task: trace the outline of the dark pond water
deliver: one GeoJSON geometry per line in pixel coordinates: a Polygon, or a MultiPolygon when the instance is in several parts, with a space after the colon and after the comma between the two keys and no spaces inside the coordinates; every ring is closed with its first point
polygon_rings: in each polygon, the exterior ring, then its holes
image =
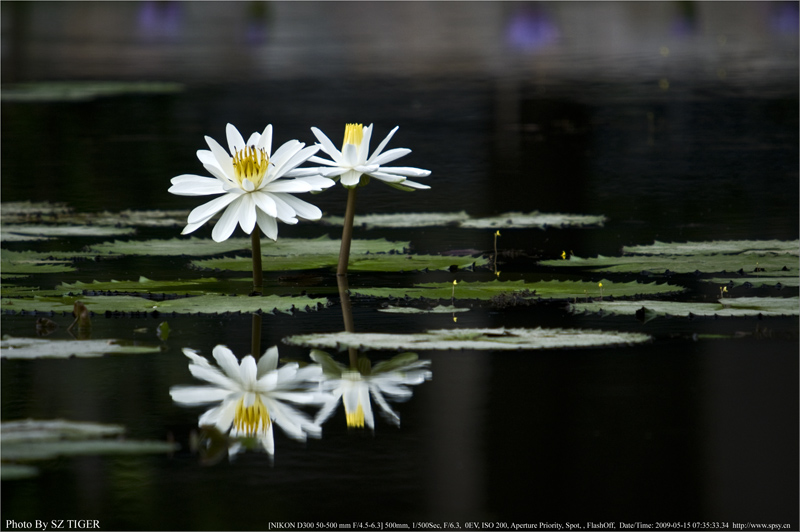
{"type": "MultiPolygon", "coordinates": [[[[110,8],[83,4],[3,5],[3,76],[6,87],[29,81],[72,79],[168,80],[184,83],[181,93],[113,96],[85,101],[2,102],[2,201],[64,201],[77,212],[193,208],[198,200],[166,193],[171,176],[204,172],[194,155],[206,134],[222,141],[227,121],[246,133],[274,124],[276,139],[312,142],[311,126],[335,132],[346,122],[374,123],[378,137],[401,125],[391,145],[412,148],[402,164],[432,169],[431,190],[407,195],[375,183],[360,191],[358,213],[465,211],[475,216],[534,211],[606,215],[609,221],[601,229],[504,229],[498,245],[525,255],[503,263],[501,280],[558,278],[534,261],[570,250],[582,257],[620,254],[622,246],[675,241],[798,239],[798,101],[796,4],[735,4],[728,17],[705,4],[605,4],[604,9],[581,4],[370,4],[291,3],[237,5],[146,3],[110,8]],[[596,50],[583,32],[597,16],[596,50]],[[231,40],[229,25],[254,31],[231,40]],[[97,28],[120,21],[119,35],[97,28]]],[[[778,523],[798,527],[798,322],[796,318],[660,318],[643,324],[632,317],[573,316],[559,303],[510,308],[481,307],[460,315],[405,316],[377,312],[382,301],[353,301],[356,331],[407,332],[459,327],[560,327],[645,332],[655,341],[637,347],[507,352],[478,351],[420,352],[431,364],[433,379],[413,388],[413,399],[395,406],[403,422],[399,428],[378,417],[374,432],[347,429],[341,407],[324,426],[323,438],[298,444],[277,429],[275,458],[254,451],[205,467],[188,445],[202,409],[179,407],[169,397],[170,386],[193,383],[180,348],[191,347],[208,356],[214,345],[227,344],[239,357],[251,351],[251,315],[171,316],[171,335],[159,354],[61,360],[2,361],[2,419],[64,419],[124,425],[129,439],[174,439],[182,449],[165,455],[62,458],[37,463],[37,478],[2,482],[2,529],[12,520],[98,519],[103,529],[267,529],[270,522],[395,523],[487,521],[500,523],[675,522],[778,523]],[[737,339],[697,339],[698,335],[738,335],[737,339]]],[[[38,275],[23,283],[46,288],[80,280],[192,278],[209,274],[188,268],[188,258],[131,258],[78,263],[77,273],[38,275]]],[[[335,274],[325,270],[307,292],[331,297],[334,304],[317,312],[263,316],[262,349],[277,344],[285,357],[307,360],[308,350],[281,343],[287,335],[343,330],[335,274]]],[[[357,237],[409,241],[417,253],[493,249],[492,231],[449,228],[357,230],[357,237]]],[[[492,272],[349,274],[350,287],[403,286],[421,282],[492,279],[492,272]]],[[[154,341],[157,319],[95,317],[91,336],[154,341]]],[[[73,238],[44,243],[3,243],[3,249],[76,249],[108,239],[73,238]]],[[[713,301],[718,288],[687,274],[670,279],[691,289],[684,299],[713,301]]],[[[335,228],[309,222],[279,228],[280,237],[340,236],[335,228]]],[[[3,335],[34,336],[35,316],[2,315],[3,335]]],[[[343,216],[346,194],[339,186],[311,199],[327,214],[343,216]]],[[[797,288],[739,289],[732,296],[797,296],[797,288]]],[[[177,229],[140,229],[135,238],[173,238],[177,229]]],[[[282,290],[277,274],[265,274],[265,290],[282,290]]],[[[69,317],[62,317],[54,338],[68,338],[69,317]]],[[[373,362],[395,355],[375,351],[373,362]]],[[[602,274],[581,273],[596,282],[602,274]]],[[[196,233],[210,239],[210,227],[196,233]]]]}

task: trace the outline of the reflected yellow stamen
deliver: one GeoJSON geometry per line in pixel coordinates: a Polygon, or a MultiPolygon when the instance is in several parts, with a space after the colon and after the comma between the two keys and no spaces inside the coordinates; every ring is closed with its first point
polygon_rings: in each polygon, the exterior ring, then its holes
{"type": "Polygon", "coordinates": [[[254,146],[248,146],[243,149],[236,151],[233,157],[233,165],[236,177],[240,185],[247,179],[257,188],[258,188],[267,172],[269,164],[269,158],[264,149],[257,150],[254,146]]]}
{"type": "Polygon", "coordinates": [[[240,399],[236,407],[234,418],[234,427],[248,436],[253,436],[266,433],[270,426],[271,422],[268,410],[266,406],[262,401],[260,397],[256,396],[255,402],[249,407],[244,407],[244,398],[240,399]]]}
{"type": "Polygon", "coordinates": [[[352,144],[356,146],[360,146],[363,139],[363,124],[346,124],[343,145],[352,144]]]}
{"type": "Polygon", "coordinates": [[[346,421],[348,427],[361,428],[365,427],[365,421],[364,412],[361,404],[359,402],[356,412],[346,411],[346,421]]]}

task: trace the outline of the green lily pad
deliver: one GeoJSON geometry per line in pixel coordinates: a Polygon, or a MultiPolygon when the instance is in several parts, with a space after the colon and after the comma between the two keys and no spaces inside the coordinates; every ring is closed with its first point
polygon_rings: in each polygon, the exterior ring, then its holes
{"type": "Polygon", "coordinates": [[[207,313],[258,312],[277,312],[290,313],[294,311],[316,310],[320,306],[326,305],[328,300],[324,298],[310,298],[306,296],[283,297],[274,295],[253,297],[243,296],[227,296],[219,294],[205,294],[203,295],[159,301],[128,295],[98,296],[75,296],[18,298],[1,298],[0,308],[4,312],[72,312],[75,301],[80,300],[92,312],[97,314],[107,312],[160,313],[197,314],[207,313]]]}
{"type": "Polygon", "coordinates": [[[785,298],[768,298],[748,297],[746,298],[725,298],[716,303],[656,301],[598,301],[585,303],[581,302],[570,305],[570,311],[574,313],[597,313],[627,315],[634,315],[648,317],[669,315],[687,317],[691,315],[698,316],[722,316],[726,317],[739,316],[795,316],[800,314],[800,301],[799,297],[785,298]]]}
{"type": "Polygon", "coordinates": [[[721,254],[763,254],[772,253],[779,254],[800,255],[800,241],[788,241],[768,240],[764,241],[752,240],[740,240],[736,241],[713,241],[701,242],[667,243],[656,241],[652,245],[630,246],[625,246],[622,251],[627,254],[646,255],[698,255],[721,254]]]}
{"type": "MultiPolygon", "coordinates": [[[[91,251],[101,254],[176,256],[190,255],[195,256],[215,255],[251,249],[251,238],[231,238],[223,242],[217,243],[212,240],[191,237],[164,240],[122,241],[107,242],[91,246],[91,251]]],[[[262,256],[268,257],[279,256],[320,255],[339,254],[341,240],[334,240],[327,236],[312,239],[303,239],[283,238],[276,241],[262,239],[262,256]]],[[[407,242],[391,242],[384,239],[375,239],[371,240],[352,240],[351,245],[351,254],[401,252],[411,244],[407,242]]]]}
{"type": "Polygon", "coordinates": [[[96,98],[132,94],[170,94],[180,92],[184,89],[180,84],[168,82],[134,82],[112,81],[47,81],[4,86],[1,97],[3,102],[70,102],[91,100],[96,98]]]}
{"type": "Polygon", "coordinates": [[[40,224],[85,225],[121,227],[177,227],[186,225],[188,210],[126,210],[119,212],[107,212],[77,213],[65,204],[61,203],[35,202],[9,202],[0,204],[0,220],[5,224],[40,224]]]}
{"type": "Polygon", "coordinates": [[[738,287],[749,283],[754,289],[763,286],[775,286],[779,284],[785,287],[796,287],[800,286],[800,277],[786,275],[788,276],[762,276],[756,277],[750,276],[744,277],[738,276],[725,278],[721,277],[710,279],[706,282],[723,286],[729,286],[738,287]]]}
{"type": "Polygon", "coordinates": [[[467,308],[461,308],[453,306],[438,305],[428,309],[423,309],[412,307],[387,306],[387,307],[378,309],[380,312],[404,314],[450,314],[471,311],[467,308]]]}
{"type": "Polygon", "coordinates": [[[202,295],[211,292],[221,292],[221,290],[213,290],[220,287],[221,282],[214,278],[203,278],[187,280],[151,280],[145,277],[140,277],[138,281],[121,281],[113,280],[105,282],[101,281],[94,281],[90,283],[79,282],[71,283],[62,283],[58,288],[60,293],[64,294],[68,293],[105,292],[112,292],[137,294],[141,293],[158,294],[202,295]]]}
{"type": "Polygon", "coordinates": [[[674,273],[693,273],[698,271],[703,273],[732,272],[742,271],[748,273],[754,272],[758,268],[767,275],[798,276],[798,261],[785,254],[777,255],[740,254],[738,255],[685,255],[633,256],[582,258],[572,256],[565,260],[560,259],[544,260],[538,264],[546,266],[591,268],[598,271],[611,272],[625,272],[630,273],[639,272],[662,273],[668,271],[674,273]]]}
{"type": "Polygon", "coordinates": [[[127,235],[135,234],[135,229],[131,228],[89,225],[17,225],[3,224],[0,234],[0,240],[5,241],[19,241],[48,239],[56,237],[97,237],[127,235]]]}
{"type": "Polygon", "coordinates": [[[4,480],[10,480],[33,477],[39,472],[31,465],[10,462],[24,462],[51,459],[60,456],[93,455],[100,454],[135,454],[168,453],[178,449],[178,445],[164,441],[142,440],[131,440],[120,438],[125,429],[121,426],[84,422],[76,422],[61,420],[28,420],[0,423],[0,446],[2,450],[3,463],[0,467],[0,477],[4,480]]]}
{"type": "MultiPolygon", "coordinates": [[[[510,212],[491,217],[476,218],[470,217],[465,211],[451,213],[409,213],[356,215],[355,225],[367,228],[404,228],[444,226],[454,226],[479,229],[493,229],[567,227],[602,226],[607,219],[603,216],[550,213],[542,213],[535,211],[530,213],[510,212]]],[[[331,225],[343,225],[344,217],[326,216],[321,222],[331,225]]]]}
{"type": "Polygon", "coordinates": [[[153,346],[134,345],[117,340],[110,339],[98,340],[51,340],[40,338],[18,338],[5,336],[0,343],[0,357],[10,359],[66,358],[73,356],[83,358],[97,357],[107,354],[142,354],[159,352],[161,347],[153,346]]]}
{"type": "Polygon", "coordinates": [[[399,350],[411,349],[416,350],[523,350],[630,345],[649,341],[650,337],[644,334],[606,331],[567,329],[499,329],[467,329],[435,330],[414,334],[368,333],[358,333],[340,332],[290,336],[283,341],[288,344],[321,349],[334,349],[343,350],[349,348],[399,350]]]}
{"type": "MultiPolygon", "coordinates": [[[[458,257],[437,255],[375,254],[350,254],[348,271],[377,271],[388,272],[449,269],[455,267],[462,269],[470,267],[487,265],[488,261],[482,257],[458,257]]],[[[334,254],[315,254],[291,256],[282,256],[270,257],[262,262],[263,271],[281,271],[306,270],[337,267],[338,261],[338,251],[334,254]]],[[[192,265],[201,269],[215,269],[231,271],[248,271],[252,269],[252,260],[248,257],[227,258],[199,260],[192,261],[192,265]]]]}
{"type": "Polygon", "coordinates": [[[598,283],[583,281],[540,281],[536,282],[491,280],[487,282],[459,282],[453,291],[453,283],[424,283],[405,288],[352,288],[351,293],[352,297],[404,298],[452,299],[455,293],[455,299],[475,299],[488,300],[497,295],[510,293],[532,298],[555,299],[595,298],[612,296],[617,297],[629,297],[658,294],[673,294],[683,291],[684,287],[663,283],[639,283],[635,281],[624,283],[602,280],[602,293],[598,283]]]}
{"type": "Polygon", "coordinates": [[[75,270],[73,265],[71,259],[51,258],[48,253],[36,252],[17,252],[6,250],[2,250],[2,255],[0,259],[0,268],[4,273],[21,274],[50,273],[57,273],[70,272],[75,270]]]}

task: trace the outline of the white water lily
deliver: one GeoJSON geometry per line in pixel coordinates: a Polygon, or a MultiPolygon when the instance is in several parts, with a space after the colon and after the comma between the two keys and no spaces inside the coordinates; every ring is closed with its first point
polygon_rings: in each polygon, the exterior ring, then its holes
{"type": "Polygon", "coordinates": [[[417,385],[431,378],[432,374],[428,368],[430,360],[418,360],[416,355],[412,353],[401,354],[389,361],[378,363],[372,368],[360,371],[350,369],[336,362],[326,353],[314,349],[310,357],[324,367],[324,378],[321,383],[322,390],[330,391],[332,395],[317,415],[314,423],[321,424],[333,414],[340,400],[344,405],[347,427],[362,428],[366,425],[371,429],[375,427],[371,398],[377,403],[389,421],[399,426],[400,418],[387,402],[386,395],[395,401],[407,401],[413,394],[408,386],[417,385]]]}
{"type": "Polygon", "coordinates": [[[246,234],[251,234],[256,225],[271,239],[277,240],[277,220],[290,224],[296,224],[299,218],[318,221],[323,214],[316,206],[296,198],[292,194],[307,192],[318,192],[335,184],[332,180],[321,176],[317,170],[297,168],[320,150],[318,146],[308,146],[296,140],[287,141],[272,154],[272,125],[268,125],[262,133],[253,133],[246,142],[233,124],[227,124],[226,131],[228,151],[210,137],[204,137],[211,150],[198,150],[197,157],[213,178],[187,174],[172,178],[169,193],[187,196],[222,195],[192,210],[182,234],[188,234],[198,229],[220,211],[225,210],[212,231],[212,238],[219,243],[230,237],[238,224],[246,234]]]}
{"type": "Polygon", "coordinates": [[[325,403],[329,396],[316,390],[323,371],[319,365],[309,365],[299,369],[298,363],[290,363],[278,368],[278,350],[276,346],[267,350],[257,363],[252,355],[246,355],[239,364],[231,350],[219,344],[212,353],[219,367],[214,366],[192,349],[184,348],[183,352],[190,360],[189,369],[193,376],[211,384],[200,386],[175,386],[169,391],[173,400],[184,405],[200,405],[220,402],[199,417],[199,426],[213,426],[225,434],[229,431],[233,438],[256,438],[267,453],[274,454],[273,422],[279,425],[287,435],[296,440],[305,441],[307,436],[321,437],[321,429],[318,423],[312,421],[308,415],[288,404],[317,405],[325,403]]]}
{"type": "Polygon", "coordinates": [[[386,146],[399,127],[398,125],[388,134],[371,155],[368,154],[373,125],[365,126],[361,124],[346,124],[342,151],[338,150],[330,139],[316,127],[310,128],[320,143],[319,147],[333,159],[328,160],[313,155],[308,162],[326,165],[318,169],[321,175],[334,179],[339,178],[343,186],[349,188],[366,185],[371,176],[401,190],[410,191],[417,189],[429,189],[429,186],[408,180],[409,177],[419,178],[430,176],[430,171],[412,167],[392,167],[384,165],[408,154],[412,150],[405,148],[396,148],[383,152],[386,146]]]}

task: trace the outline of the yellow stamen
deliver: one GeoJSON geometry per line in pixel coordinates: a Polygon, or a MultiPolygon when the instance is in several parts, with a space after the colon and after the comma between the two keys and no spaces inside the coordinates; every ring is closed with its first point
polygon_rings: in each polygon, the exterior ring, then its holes
{"type": "Polygon", "coordinates": [[[352,144],[356,146],[360,146],[363,139],[363,124],[346,124],[344,139],[343,145],[352,144]]]}
{"type": "Polygon", "coordinates": [[[352,412],[346,411],[346,421],[348,427],[363,428],[365,424],[364,412],[361,404],[359,402],[356,412],[352,412]]]}
{"type": "Polygon", "coordinates": [[[234,418],[234,428],[250,437],[266,433],[270,426],[271,422],[268,409],[259,396],[256,396],[255,402],[249,407],[244,407],[244,397],[240,399],[236,407],[234,418]]]}
{"type": "Polygon", "coordinates": [[[233,157],[233,165],[236,177],[241,186],[245,178],[247,179],[257,188],[258,188],[267,172],[269,164],[269,158],[264,149],[257,150],[254,146],[248,146],[243,149],[236,151],[233,157]]]}

